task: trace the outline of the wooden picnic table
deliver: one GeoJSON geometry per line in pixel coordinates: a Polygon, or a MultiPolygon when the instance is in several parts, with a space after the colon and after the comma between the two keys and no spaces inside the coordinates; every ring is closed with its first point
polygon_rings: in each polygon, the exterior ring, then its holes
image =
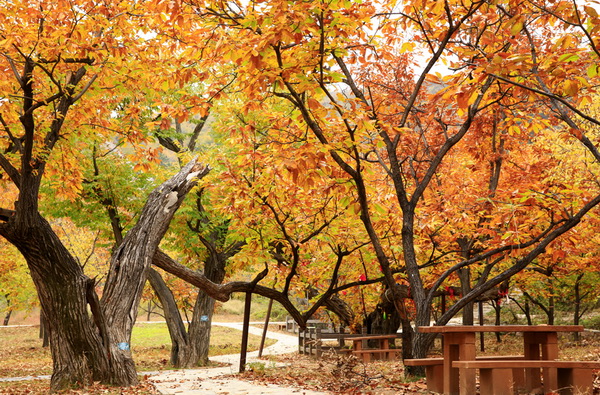
{"type": "Polygon", "coordinates": [[[387,334],[385,335],[371,335],[352,337],[353,347],[352,353],[358,357],[362,358],[363,362],[371,362],[371,355],[379,355],[383,359],[388,360],[395,359],[395,355],[398,350],[396,349],[390,349],[389,345],[391,339],[396,339],[400,334],[387,334]],[[377,347],[368,348],[364,347],[367,342],[373,340],[377,342],[377,347]]]}
{"type": "MultiPolygon", "coordinates": [[[[438,333],[443,335],[443,392],[450,395],[459,394],[475,394],[476,387],[475,382],[475,370],[452,368],[452,362],[474,360],[476,359],[475,335],[479,332],[523,332],[524,346],[524,360],[556,360],[558,356],[558,348],[557,333],[562,332],[579,332],[584,330],[583,326],[577,325],[501,325],[497,326],[487,325],[482,326],[474,325],[441,326],[417,327],[417,331],[423,333],[438,333]]],[[[525,378],[527,388],[532,389],[541,386],[540,369],[526,369],[525,378]]],[[[556,388],[557,382],[556,368],[542,368],[545,385],[556,388]]]]}

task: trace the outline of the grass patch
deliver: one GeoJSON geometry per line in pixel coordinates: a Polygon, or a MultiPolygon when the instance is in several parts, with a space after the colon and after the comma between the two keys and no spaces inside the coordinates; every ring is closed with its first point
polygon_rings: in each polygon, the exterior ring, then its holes
{"type": "MultiPolygon", "coordinates": [[[[223,318],[233,316],[235,321],[240,321],[244,314],[245,300],[245,296],[243,295],[234,295],[231,299],[226,302],[216,302],[215,314],[220,316],[213,318],[217,321],[223,318]]],[[[269,299],[258,295],[253,295],[250,316],[250,321],[264,321],[268,310],[269,299]]],[[[280,304],[275,302],[272,306],[270,317],[270,321],[284,321],[288,313],[280,304]]]]}
{"type": "MultiPolygon", "coordinates": [[[[18,377],[48,375],[52,373],[52,362],[49,348],[41,348],[41,341],[38,337],[39,327],[0,327],[0,377],[18,377]]],[[[170,355],[170,339],[166,324],[159,323],[155,324],[137,324],[134,328],[132,335],[132,352],[139,372],[169,368],[168,363],[170,355]]],[[[209,357],[218,355],[239,353],[241,348],[241,332],[234,329],[217,326],[213,326],[211,332],[211,343],[209,351],[209,357]]],[[[258,349],[260,342],[260,336],[249,335],[249,351],[258,349]]],[[[272,345],[275,341],[271,339],[266,339],[265,346],[272,345]]]]}

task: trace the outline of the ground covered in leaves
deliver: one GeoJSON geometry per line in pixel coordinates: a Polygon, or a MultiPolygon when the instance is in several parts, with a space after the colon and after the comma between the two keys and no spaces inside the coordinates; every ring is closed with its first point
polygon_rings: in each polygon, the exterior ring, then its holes
{"type": "Polygon", "coordinates": [[[338,355],[330,355],[320,359],[302,355],[291,354],[277,357],[271,360],[288,364],[286,367],[270,368],[270,361],[265,360],[264,364],[256,363],[250,365],[248,371],[235,377],[265,384],[274,384],[318,391],[325,391],[335,394],[429,394],[426,384],[424,379],[405,379],[404,374],[404,367],[400,361],[377,361],[365,364],[353,357],[338,355]]]}
{"type": "MultiPolygon", "coordinates": [[[[303,355],[293,354],[272,358],[273,361],[286,363],[287,367],[273,368],[270,360],[254,364],[242,375],[243,379],[260,383],[281,385],[340,394],[375,394],[379,395],[396,394],[402,395],[413,394],[431,394],[427,389],[425,378],[406,378],[402,362],[373,362],[365,364],[352,357],[330,354],[321,359],[303,355]]],[[[576,342],[568,335],[561,335],[559,341],[561,345],[559,358],[567,360],[600,360],[600,334],[587,332],[576,342]]],[[[514,334],[500,334],[498,343],[495,334],[488,334],[484,339],[484,351],[478,350],[479,355],[515,355],[522,354],[522,337],[514,334]]],[[[596,372],[594,395],[600,394],[600,372],[596,372]]],[[[441,356],[441,342],[437,341],[431,354],[441,356]]]]}
{"type": "MultiPolygon", "coordinates": [[[[159,394],[155,389],[153,385],[144,378],[140,378],[141,382],[138,386],[126,388],[119,388],[111,387],[99,384],[95,384],[84,389],[77,389],[61,391],[60,394],[71,395],[98,395],[102,394],[109,395],[129,395],[146,394],[150,395],[159,394]]],[[[35,394],[46,394],[49,390],[49,380],[31,380],[24,382],[0,382],[0,394],[12,395],[35,394]]]]}
{"type": "MultiPolygon", "coordinates": [[[[258,383],[279,385],[325,392],[333,394],[366,394],[387,395],[428,394],[425,380],[421,378],[405,378],[403,365],[400,361],[363,363],[352,357],[338,355],[330,353],[319,359],[294,353],[286,355],[268,357],[261,362],[250,363],[246,372],[232,377],[258,383]],[[274,362],[286,363],[286,367],[275,367],[274,362]]],[[[0,377],[9,377],[51,374],[51,360],[47,349],[42,351],[34,329],[25,330],[21,328],[10,330],[3,328],[0,351],[0,377]],[[23,336],[26,331],[31,331],[30,336],[23,336]]],[[[600,360],[600,334],[586,332],[580,340],[574,341],[570,335],[561,335],[559,341],[561,345],[559,358],[569,360],[600,360]]],[[[512,334],[501,334],[499,343],[494,335],[488,334],[485,338],[485,351],[481,352],[478,346],[478,355],[516,355],[522,352],[522,337],[512,334]]],[[[73,390],[62,392],[66,394],[155,394],[159,392],[142,376],[140,386],[125,389],[108,387],[98,384],[83,390],[73,390]]],[[[36,394],[47,393],[49,386],[49,379],[14,382],[0,382],[0,394],[36,394]]],[[[166,362],[161,360],[168,356],[168,347],[159,347],[152,351],[141,348],[137,360],[140,367],[161,370],[166,362]]],[[[226,331],[219,336],[221,342],[215,341],[215,346],[227,348],[231,342],[226,331]]],[[[600,378],[596,375],[594,395],[600,394],[600,378]]],[[[438,341],[432,351],[433,355],[441,353],[441,343],[438,341]]],[[[218,351],[212,354],[232,352],[228,349],[218,351]]],[[[152,346],[153,341],[149,341],[148,348],[157,348],[152,346]]]]}

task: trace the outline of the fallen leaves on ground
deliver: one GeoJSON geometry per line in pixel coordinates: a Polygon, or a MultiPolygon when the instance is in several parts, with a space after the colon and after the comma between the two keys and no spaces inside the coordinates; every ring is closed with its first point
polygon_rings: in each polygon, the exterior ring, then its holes
{"type": "MultiPolygon", "coordinates": [[[[59,394],[70,395],[124,395],[136,395],[140,394],[149,395],[160,394],[155,388],[144,376],[140,381],[140,385],[125,388],[108,386],[96,383],[83,389],[72,389],[59,392],[59,394]]],[[[0,383],[0,394],[20,395],[29,394],[45,394],[49,393],[50,386],[50,382],[47,378],[46,380],[32,380],[24,382],[6,382],[0,383]]]]}
{"type": "Polygon", "coordinates": [[[377,361],[366,364],[361,362],[353,356],[332,355],[319,359],[296,354],[276,357],[271,360],[287,364],[285,367],[269,368],[269,361],[265,361],[266,368],[250,370],[235,377],[245,380],[266,384],[272,384],[340,394],[428,394],[427,387],[424,379],[413,381],[405,379],[403,364],[399,361],[377,361]]]}

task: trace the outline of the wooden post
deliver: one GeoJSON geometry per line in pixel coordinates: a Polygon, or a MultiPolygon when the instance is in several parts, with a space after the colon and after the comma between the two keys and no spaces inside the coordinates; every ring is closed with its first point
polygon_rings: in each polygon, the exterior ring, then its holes
{"type": "MultiPolygon", "coordinates": [[[[479,323],[482,327],[484,324],[483,303],[482,301],[481,301],[478,302],[478,307],[479,323]]],[[[484,332],[480,332],[480,348],[482,352],[485,351],[484,338],[484,332]]]]}
{"type": "Polygon", "coordinates": [[[243,328],[241,345],[240,364],[239,371],[240,373],[245,371],[246,360],[249,330],[249,326],[251,305],[252,293],[247,291],[245,299],[244,315],[243,322],[243,328]]]}
{"type": "Polygon", "coordinates": [[[317,326],[315,335],[316,349],[316,356],[317,358],[321,358],[322,354],[321,334],[322,330],[319,326],[318,328],[317,326]]]}
{"type": "Polygon", "coordinates": [[[268,328],[270,317],[273,301],[273,299],[270,299],[266,315],[262,336],[259,349],[258,356],[259,358],[262,357],[262,354],[266,336],[268,329],[268,328]]]}

